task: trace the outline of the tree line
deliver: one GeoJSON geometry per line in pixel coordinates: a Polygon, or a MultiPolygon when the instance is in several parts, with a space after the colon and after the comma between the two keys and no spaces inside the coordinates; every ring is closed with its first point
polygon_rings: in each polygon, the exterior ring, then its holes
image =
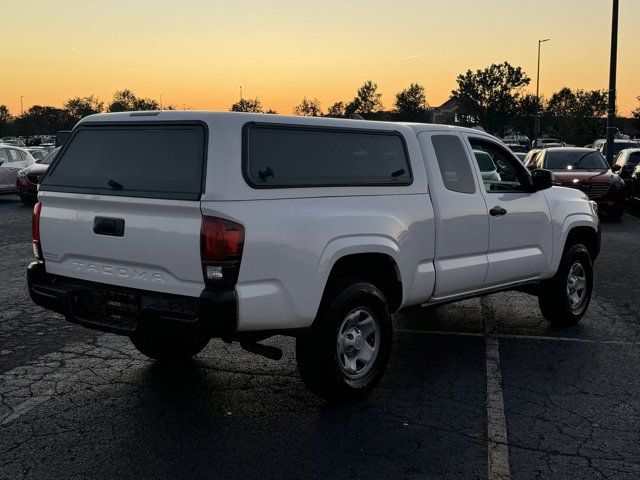
{"type": "MultiPolygon", "coordinates": [[[[605,90],[576,90],[566,87],[552,94],[548,99],[525,92],[532,79],[520,67],[504,62],[473,71],[469,70],[456,77],[457,87],[450,93],[455,105],[455,114],[445,121],[470,126],[478,125],[490,133],[500,136],[510,133],[521,133],[533,138],[535,119],[540,114],[542,133],[558,137],[569,143],[582,145],[604,136],[607,110],[607,94],[605,90]]],[[[53,132],[72,128],[81,118],[94,113],[139,110],[173,110],[174,106],[161,106],[156,100],[136,96],[130,89],[116,91],[107,105],[95,96],[75,97],[66,101],[62,108],[35,105],[20,115],[12,116],[5,105],[0,105],[0,135],[20,135],[53,132]]],[[[313,116],[348,117],[356,113],[364,118],[402,121],[432,122],[434,109],[429,106],[424,85],[413,83],[395,95],[392,109],[385,110],[379,86],[369,79],[360,86],[351,100],[335,101],[324,110],[318,98],[305,97],[293,109],[294,115],[313,116]]],[[[258,97],[239,100],[230,107],[229,111],[278,114],[275,110],[264,108],[258,97]]],[[[633,122],[626,125],[634,131],[628,133],[640,135],[640,105],[632,112],[633,122]]]]}

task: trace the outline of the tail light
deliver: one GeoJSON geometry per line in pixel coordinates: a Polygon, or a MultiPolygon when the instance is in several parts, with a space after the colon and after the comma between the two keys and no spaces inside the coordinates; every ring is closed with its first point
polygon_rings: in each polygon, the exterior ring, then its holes
{"type": "Polygon", "coordinates": [[[40,261],[43,259],[40,238],[40,226],[41,204],[39,202],[35,204],[33,212],[32,223],[33,253],[35,258],[40,261]]]}
{"type": "Polygon", "coordinates": [[[202,218],[201,235],[201,260],[205,284],[212,286],[234,286],[237,280],[243,250],[245,230],[243,226],[237,223],[228,220],[206,216],[202,218]]]}

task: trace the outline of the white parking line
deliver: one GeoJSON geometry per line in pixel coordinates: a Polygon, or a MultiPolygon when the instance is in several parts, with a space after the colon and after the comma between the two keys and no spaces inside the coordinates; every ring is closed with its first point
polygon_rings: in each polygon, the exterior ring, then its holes
{"type": "Polygon", "coordinates": [[[497,326],[495,315],[490,297],[485,296],[480,298],[481,315],[485,337],[485,341],[487,405],[487,456],[488,480],[510,480],[509,451],[506,418],[505,414],[499,351],[499,341],[497,335],[497,326]]]}
{"type": "Polygon", "coordinates": [[[499,353],[499,342],[495,336],[490,335],[486,337],[487,414],[488,463],[488,480],[506,480],[510,479],[509,455],[506,420],[505,416],[499,353]]]}
{"type": "Polygon", "coordinates": [[[102,334],[91,342],[78,342],[65,346],[61,350],[44,355],[25,365],[0,373],[0,389],[3,393],[0,403],[0,425],[6,425],[53,398],[62,392],[72,391],[75,384],[79,381],[99,380],[104,383],[108,383],[109,379],[134,365],[144,363],[133,355],[133,347],[123,338],[102,334]]]}
{"type": "Polygon", "coordinates": [[[31,398],[15,407],[12,412],[0,417],[0,425],[5,425],[18,418],[26,413],[32,409],[46,402],[53,397],[53,393],[49,393],[51,394],[32,397],[31,398]]]}
{"type": "MultiPolygon", "coordinates": [[[[498,333],[493,335],[495,338],[536,340],[591,344],[614,345],[619,345],[640,346],[640,341],[606,340],[602,340],[568,337],[560,337],[537,335],[515,334],[502,334],[498,333]]],[[[449,336],[477,337],[482,338],[486,336],[486,333],[474,332],[444,331],[430,330],[402,329],[396,329],[395,332],[417,334],[449,336]]]]}

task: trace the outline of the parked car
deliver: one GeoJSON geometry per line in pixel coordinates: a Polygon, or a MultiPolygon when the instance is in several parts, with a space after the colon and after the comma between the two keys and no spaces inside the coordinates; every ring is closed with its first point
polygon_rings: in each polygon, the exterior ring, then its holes
{"type": "Polygon", "coordinates": [[[3,137],[3,141],[0,141],[0,145],[7,145],[19,147],[23,148],[27,145],[21,140],[17,138],[13,137],[3,137]]]}
{"type": "Polygon", "coordinates": [[[474,150],[474,153],[483,181],[500,181],[500,176],[490,154],[486,152],[479,150],[474,150]]]}
{"type": "Polygon", "coordinates": [[[620,168],[618,175],[624,180],[630,178],[635,168],[640,162],[640,148],[635,148],[633,149],[627,149],[620,151],[615,161],[615,165],[618,165],[620,168]]]}
{"type": "Polygon", "coordinates": [[[517,153],[524,153],[526,154],[529,150],[530,149],[525,146],[520,144],[514,143],[505,143],[505,144],[512,152],[517,153]]]}
{"type": "Polygon", "coordinates": [[[478,130],[432,125],[223,112],[165,111],[148,116],[126,113],[94,115],[81,120],[43,178],[33,216],[35,262],[28,267],[28,290],[34,302],[82,325],[127,335],[142,354],[167,361],[189,358],[202,350],[213,336],[236,342],[249,351],[277,359],[282,352],[259,341],[280,334],[295,336],[298,369],[306,385],[322,398],[346,400],[362,397],[380,381],[391,353],[393,330],[391,313],[410,307],[447,302],[497,291],[535,287],[543,316],[553,324],[575,325],[588,309],[593,283],[592,263],[601,248],[596,204],[579,191],[553,187],[551,171],[529,172],[498,139],[478,130]],[[501,178],[483,179],[474,150],[489,155],[501,178]]]}
{"type": "Polygon", "coordinates": [[[35,160],[27,150],[7,144],[0,144],[0,194],[12,193],[16,193],[16,183],[18,172],[22,169],[35,164],[35,160]]]}
{"type": "Polygon", "coordinates": [[[514,152],[515,157],[517,158],[524,164],[525,159],[527,155],[527,153],[518,152],[514,152]]]}
{"type": "Polygon", "coordinates": [[[17,175],[16,185],[16,189],[22,201],[25,205],[34,205],[37,200],[37,188],[52,161],[55,159],[60,148],[56,148],[50,152],[40,161],[19,171],[17,175]]]}
{"type": "MultiPolygon", "coordinates": [[[[640,148],[640,142],[635,140],[623,139],[614,139],[614,148],[613,153],[614,159],[622,150],[632,148],[640,148]]],[[[606,139],[597,139],[593,144],[593,148],[597,150],[602,153],[602,155],[606,157],[607,151],[606,139]]]]}
{"type": "Polygon", "coordinates": [[[640,211],[640,163],[634,169],[628,181],[630,182],[629,193],[629,200],[630,208],[636,211],[640,211]]]}
{"type": "Polygon", "coordinates": [[[41,161],[47,154],[48,153],[46,149],[38,147],[27,147],[26,149],[32,156],[35,160],[37,162],[41,161]]]}
{"type": "MultiPolygon", "coordinates": [[[[554,180],[557,185],[581,190],[591,199],[597,202],[599,211],[604,212],[611,218],[620,219],[623,215],[625,203],[625,182],[609,167],[601,153],[595,150],[577,147],[569,148],[551,148],[542,150],[535,158],[535,163],[530,163],[527,167],[531,170],[540,168],[552,171],[554,175],[554,180]]],[[[613,166],[614,171],[619,171],[619,166],[613,166]]]]}
{"type": "Polygon", "coordinates": [[[539,149],[543,148],[556,147],[564,147],[566,143],[556,138],[546,137],[536,139],[533,143],[533,148],[537,148],[539,149]]]}
{"type": "Polygon", "coordinates": [[[526,166],[535,161],[536,155],[543,149],[532,149],[526,154],[522,163],[526,166]]]}

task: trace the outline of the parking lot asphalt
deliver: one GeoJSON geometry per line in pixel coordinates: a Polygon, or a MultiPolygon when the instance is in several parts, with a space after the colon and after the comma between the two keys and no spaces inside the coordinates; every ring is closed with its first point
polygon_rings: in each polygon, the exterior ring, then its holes
{"type": "Polygon", "coordinates": [[[27,294],[25,269],[31,258],[30,208],[23,206],[15,196],[0,197],[0,479],[169,478],[492,478],[595,478],[640,478],[640,308],[638,302],[640,220],[627,214],[621,222],[603,222],[603,250],[596,263],[594,296],[588,313],[577,328],[551,328],[541,317],[535,298],[523,293],[502,293],[396,316],[393,358],[383,382],[365,402],[346,406],[326,405],[308,392],[297,375],[293,340],[276,337],[266,342],[284,348],[283,360],[276,362],[244,352],[239,346],[214,340],[193,362],[169,369],[144,358],[123,337],[86,330],[32,304],[27,294]]]}

